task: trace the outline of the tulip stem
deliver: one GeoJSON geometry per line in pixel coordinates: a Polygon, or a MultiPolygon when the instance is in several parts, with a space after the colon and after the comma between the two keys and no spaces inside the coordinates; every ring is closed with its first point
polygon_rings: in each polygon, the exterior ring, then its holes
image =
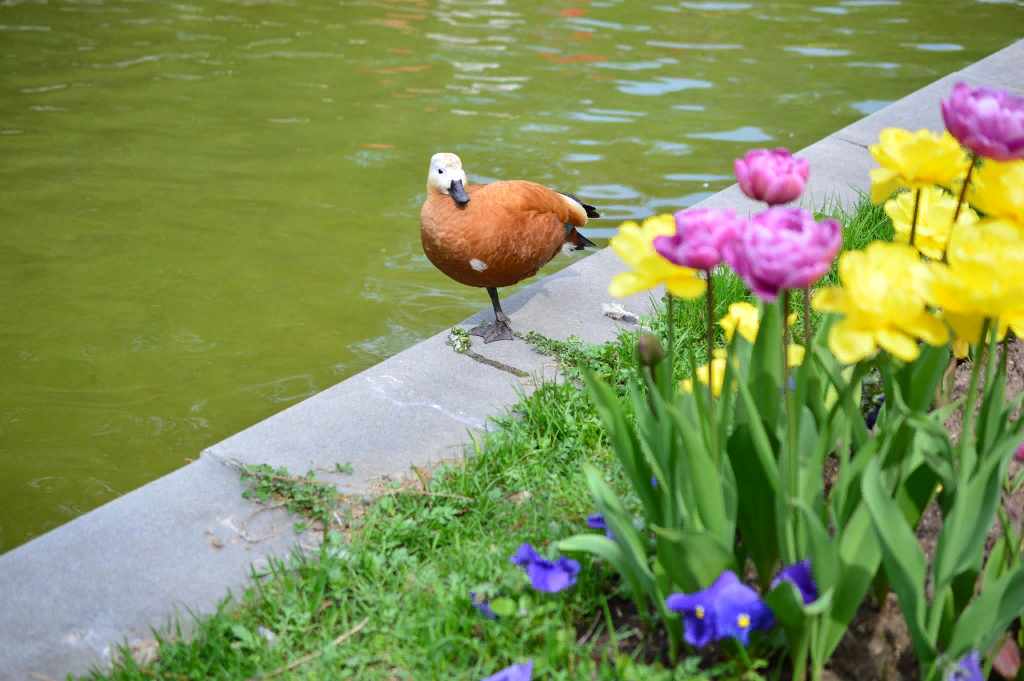
{"type": "Polygon", "coordinates": [[[707,327],[706,342],[708,369],[708,382],[709,390],[711,395],[709,403],[713,405],[713,374],[712,361],[714,354],[714,306],[712,282],[712,270],[705,270],[706,274],[707,288],[706,294],[707,312],[707,327]]]}
{"type": "Polygon", "coordinates": [[[978,163],[980,158],[978,155],[971,152],[971,163],[964,179],[963,184],[959,193],[957,203],[953,215],[952,222],[943,251],[942,263],[948,263],[947,253],[949,244],[961,210],[964,203],[965,197],[971,176],[974,169],[978,163]]]}
{"type": "Polygon", "coordinates": [[[803,314],[804,336],[804,343],[805,351],[809,353],[810,345],[810,339],[812,334],[809,302],[810,296],[810,289],[809,285],[804,287],[803,292],[803,314]]]}
{"type": "MultiPolygon", "coordinates": [[[[709,437],[710,451],[713,458],[718,463],[719,453],[717,449],[715,425],[715,412],[713,366],[714,346],[714,314],[713,281],[712,269],[707,269],[706,273],[707,287],[706,295],[707,299],[707,332],[708,400],[709,409],[708,414],[709,437]]],[[[723,378],[723,391],[726,389],[724,385],[724,375],[723,378]]]]}
{"type": "MultiPolygon", "coordinates": [[[[962,475],[969,476],[971,471],[963,471],[968,444],[973,436],[974,414],[974,406],[976,399],[977,385],[980,372],[982,350],[985,346],[989,332],[991,320],[986,317],[982,323],[981,338],[975,349],[975,355],[972,361],[972,371],[967,396],[967,400],[961,427],[959,460],[961,465],[962,475]]],[[[975,459],[973,455],[968,468],[972,469],[975,459]]]]}
{"type": "Polygon", "coordinates": [[[667,366],[667,380],[666,385],[661,386],[664,395],[669,385],[675,385],[675,365],[674,361],[675,357],[674,338],[675,334],[674,305],[674,296],[670,293],[666,293],[667,299],[666,307],[667,325],[667,350],[666,354],[667,366]]]}
{"type": "Polygon", "coordinates": [[[909,245],[913,246],[915,241],[917,222],[918,222],[920,198],[921,194],[921,189],[917,189],[915,192],[914,204],[909,238],[909,245]]]}
{"type": "MultiPolygon", "coordinates": [[[[780,311],[782,318],[782,374],[783,382],[782,389],[785,396],[785,406],[787,413],[787,454],[786,458],[789,483],[787,495],[791,500],[799,497],[799,470],[798,463],[796,406],[794,398],[794,391],[790,390],[789,383],[788,348],[789,342],[788,314],[790,305],[788,289],[782,289],[780,311]]],[[[790,549],[794,554],[786,557],[788,563],[796,562],[798,548],[796,542],[799,519],[799,512],[796,505],[791,504],[792,522],[789,527],[790,537],[790,549]]]]}

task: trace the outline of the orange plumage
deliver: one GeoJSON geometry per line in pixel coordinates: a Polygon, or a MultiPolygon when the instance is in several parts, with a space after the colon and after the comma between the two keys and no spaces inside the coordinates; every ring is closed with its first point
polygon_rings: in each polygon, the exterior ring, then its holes
{"type": "MultiPolygon", "coordinates": [[[[488,289],[494,305],[497,325],[508,321],[497,302],[496,288],[513,285],[535,274],[561,251],[568,254],[591,243],[575,229],[586,224],[588,216],[598,216],[592,207],[537,183],[526,181],[501,181],[490,184],[465,186],[465,175],[457,156],[450,154],[436,154],[432,160],[428,183],[428,197],[421,210],[421,239],[425,255],[439,270],[459,283],[488,289]]],[[[470,331],[484,337],[486,341],[511,338],[511,331],[476,328],[470,331]]]]}

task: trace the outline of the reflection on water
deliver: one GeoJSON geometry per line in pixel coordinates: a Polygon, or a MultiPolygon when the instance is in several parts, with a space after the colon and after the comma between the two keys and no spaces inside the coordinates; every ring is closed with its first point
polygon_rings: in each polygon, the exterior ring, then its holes
{"type": "MultiPolygon", "coordinates": [[[[472,182],[524,177],[573,192],[597,205],[606,218],[592,222],[586,233],[603,244],[620,221],[689,206],[731,183],[731,161],[752,145],[803,147],[870,111],[1012,42],[1023,17],[1020,3],[847,0],[836,2],[670,2],[651,7],[622,0],[549,2],[498,0],[347,0],[331,4],[213,0],[192,6],[164,0],[0,2],[0,142],[4,227],[0,242],[0,552],[180,466],[201,449],[488,306],[485,294],[450,282],[430,265],[419,246],[418,217],[428,159],[441,149],[461,154],[472,182]]],[[[542,275],[570,262],[559,257],[542,275]]]]}

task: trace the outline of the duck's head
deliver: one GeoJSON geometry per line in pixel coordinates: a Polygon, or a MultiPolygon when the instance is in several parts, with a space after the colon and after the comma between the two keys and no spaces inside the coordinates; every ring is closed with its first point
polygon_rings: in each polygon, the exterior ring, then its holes
{"type": "Polygon", "coordinates": [[[471,200],[465,190],[467,179],[461,161],[457,155],[450,153],[436,153],[431,159],[427,185],[428,194],[440,194],[450,196],[459,206],[463,206],[471,200]]]}

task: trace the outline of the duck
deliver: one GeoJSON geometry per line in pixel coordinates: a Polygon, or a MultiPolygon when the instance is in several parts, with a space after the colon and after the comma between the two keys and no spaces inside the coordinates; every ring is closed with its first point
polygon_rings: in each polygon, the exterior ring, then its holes
{"type": "Polygon", "coordinates": [[[496,320],[470,328],[467,333],[482,337],[485,343],[514,339],[509,317],[502,311],[497,289],[513,285],[534,275],[559,253],[572,257],[576,251],[596,245],[578,231],[591,218],[601,217],[595,207],[584,203],[574,195],[560,192],[531,181],[516,180],[470,185],[459,157],[451,152],[432,155],[427,182],[427,197],[421,209],[420,222],[422,247],[429,261],[440,271],[458,283],[488,290],[496,320]]]}

